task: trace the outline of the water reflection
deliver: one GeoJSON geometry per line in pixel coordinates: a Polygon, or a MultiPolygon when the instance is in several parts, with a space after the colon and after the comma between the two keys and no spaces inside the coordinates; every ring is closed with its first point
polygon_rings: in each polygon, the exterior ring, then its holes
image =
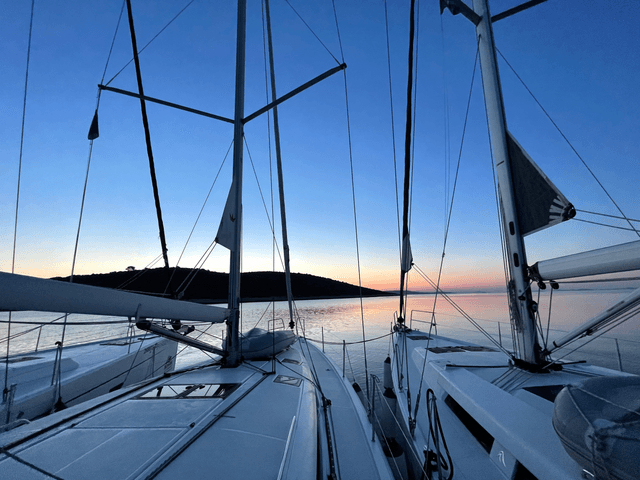
{"type": "MultiPolygon", "coordinates": [[[[362,299],[362,315],[360,299],[334,299],[296,301],[297,332],[322,346],[323,338],[325,351],[349,377],[364,382],[364,351],[366,347],[369,372],[381,375],[383,361],[390,350],[390,329],[399,303],[397,297],[379,297],[362,299]],[[383,337],[362,345],[363,330],[367,339],[383,337]]],[[[551,298],[547,290],[544,296],[534,297],[539,304],[541,327],[544,337],[553,340],[604,310],[626,295],[627,291],[595,292],[574,292],[556,291],[551,298]],[[552,307],[551,323],[547,326],[549,303],[552,307]]],[[[640,374],[640,330],[637,316],[601,338],[587,344],[584,348],[567,356],[566,360],[585,360],[595,364],[617,369],[619,365],[618,348],[624,370],[640,374]]],[[[500,341],[508,349],[512,349],[507,303],[505,295],[487,294],[455,294],[450,296],[456,304],[479,323],[496,341],[500,341]]],[[[435,306],[438,333],[487,346],[490,342],[481,334],[453,307],[440,296],[435,306]]],[[[245,331],[256,326],[264,328],[281,328],[289,323],[289,314],[286,302],[256,302],[242,305],[242,327],[245,331]]],[[[125,336],[127,332],[127,323],[114,323],[97,326],[74,325],[74,322],[91,320],[118,321],[123,319],[80,316],[69,316],[65,344],[93,341],[107,337],[125,336]]],[[[414,328],[428,330],[434,305],[434,295],[411,295],[408,300],[407,322],[414,328]]],[[[34,350],[39,332],[30,325],[12,324],[11,354],[34,350]]],[[[225,329],[223,325],[216,324],[199,328],[201,340],[219,345],[225,329]]],[[[40,349],[51,348],[60,340],[62,326],[43,328],[39,345],[40,349]]],[[[178,360],[178,366],[184,366],[208,358],[201,352],[180,347],[181,355],[178,360]]],[[[50,321],[60,316],[51,314],[31,313],[13,313],[13,321],[50,321]]],[[[6,338],[7,323],[0,323],[0,338],[6,338]]],[[[8,314],[2,313],[0,320],[6,322],[8,314]]],[[[6,340],[0,347],[4,353],[6,349],[6,340]]],[[[562,354],[572,350],[576,344],[566,349],[562,354]]],[[[578,343],[592,340],[588,337],[578,343]]]]}

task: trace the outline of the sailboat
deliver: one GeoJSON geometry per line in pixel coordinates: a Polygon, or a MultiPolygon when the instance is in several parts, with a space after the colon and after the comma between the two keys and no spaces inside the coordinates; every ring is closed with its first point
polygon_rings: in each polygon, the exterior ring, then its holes
{"type": "MultiPolygon", "coordinates": [[[[385,363],[385,395],[401,424],[390,436],[404,446],[407,453],[409,478],[450,479],[474,478],[493,479],[640,479],[640,442],[639,377],[585,363],[554,359],[558,350],[572,341],[612,326],[636,314],[640,303],[640,288],[556,341],[543,344],[536,320],[537,305],[532,297],[531,286],[558,288],[557,280],[630,271],[640,268],[639,241],[529,264],[523,236],[571,219],[576,210],[533,161],[507,129],[491,24],[542,2],[530,1],[492,17],[486,0],[473,0],[473,9],[461,0],[440,0],[441,13],[460,14],[475,25],[499,201],[509,309],[514,341],[512,351],[488,334],[489,347],[437,334],[438,326],[434,317],[426,328],[419,329],[409,322],[404,295],[393,326],[393,351],[385,363]]],[[[402,247],[401,290],[412,263],[405,193],[405,214],[402,247]]],[[[446,293],[436,290],[436,297],[454,302],[446,293]]]]}
{"type": "MultiPolygon", "coordinates": [[[[230,250],[229,301],[226,308],[84,286],[6,274],[4,280],[22,294],[23,300],[14,302],[3,294],[2,309],[39,310],[132,317],[140,328],[213,354],[214,360],[164,374],[163,378],[140,382],[19,427],[0,435],[0,470],[6,478],[140,478],[199,478],[392,479],[391,471],[379,441],[375,439],[367,414],[354,389],[335,365],[320,350],[289,330],[260,330],[240,331],[240,280],[242,217],[242,172],[244,124],[252,118],[244,113],[246,1],[238,1],[237,19],[236,70],[233,158],[233,179],[216,240],[230,250]],[[218,323],[227,322],[226,334],[222,348],[173,331],[156,319],[218,323]],[[37,291],[22,292],[31,284],[37,291]]],[[[306,84],[305,88],[346,67],[342,64],[306,84]]],[[[262,112],[274,109],[291,94],[275,98],[262,112]]],[[[130,25],[133,32],[131,2],[127,2],[130,25]]],[[[265,1],[265,12],[270,31],[269,3],[265,1]]]]}

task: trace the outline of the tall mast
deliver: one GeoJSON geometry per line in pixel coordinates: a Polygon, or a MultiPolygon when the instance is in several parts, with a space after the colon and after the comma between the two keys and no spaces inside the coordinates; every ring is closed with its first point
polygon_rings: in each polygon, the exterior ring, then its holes
{"type": "Polygon", "coordinates": [[[510,280],[508,284],[509,304],[512,324],[517,332],[517,351],[519,359],[530,364],[541,364],[544,360],[537,337],[534,307],[526,271],[527,265],[526,252],[518,221],[507,141],[506,124],[502,94],[495,52],[495,48],[490,14],[487,0],[473,0],[473,8],[480,21],[475,25],[480,58],[485,101],[490,129],[490,134],[498,185],[510,274],[510,280]]]}
{"type": "Polygon", "coordinates": [[[232,366],[236,365],[240,362],[239,339],[239,322],[241,250],[242,214],[243,139],[244,133],[243,127],[244,105],[245,63],[246,17],[246,0],[238,0],[237,29],[236,72],[235,97],[234,130],[233,171],[233,184],[236,189],[232,193],[235,197],[233,217],[235,226],[233,246],[230,250],[229,288],[228,307],[231,312],[227,325],[227,340],[226,347],[229,354],[227,358],[227,365],[232,366]]]}
{"type": "Polygon", "coordinates": [[[404,321],[406,306],[404,301],[405,291],[405,282],[406,276],[411,267],[411,258],[409,228],[409,198],[411,166],[411,148],[412,116],[413,112],[412,103],[412,98],[414,55],[415,21],[415,0],[411,0],[410,13],[409,49],[408,58],[407,99],[405,141],[404,176],[403,199],[403,219],[402,240],[401,263],[400,294],[400,303],[398,321],[401,325],[404,321]]]}

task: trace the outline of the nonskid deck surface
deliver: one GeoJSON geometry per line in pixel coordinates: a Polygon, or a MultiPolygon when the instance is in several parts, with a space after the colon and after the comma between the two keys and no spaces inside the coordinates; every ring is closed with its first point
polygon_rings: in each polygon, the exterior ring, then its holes
{"type": "MultiPolygon", "coordinates": [[[[570,365],[561,370],[540,374],[525,372],[510,365],[508,357],[496,348],[477,347],[469,343],[416,331],[406,333],[407,351],[400,389],[398,384],[399,362],[392,361],[392,372],[398,403],[398,411],[406,421],[408,416],[407,401],[408,389],[413,400],[412,416],[421,379],[421,398],[417,416],[417,424],[413,442],[417,457],[424,459],[422,446],[427,445],[433,450],[433,441],[428,434],[429,424],[426,405],[426,390],[431,389],[436,393],[438,410],[448,448],[453,459],[455,479],[490,478],[511,478],[515,475],[524,475],[525,469],[539,479],[580,478],[582,470],[566,453],[552,426],[553,401],[563,386],[594,376],[613,373],[608,370],[588,365],[570,365]]],[[[403,348],[403,335],[398,335],[398,352],[403,348]]]]}
{"type": "MultiPolygon", "coordinates": [[[[8,385],[14,387],[10,409],[10,420],[31,419],[50,411],[57,399],[53,397],[59,395],[61,405],[67,407],[119,388],[161,375],[172,370],[175,364],[177,345],[172,341],[154,336],[139,336],[131,338],[122,338],[71,346],[64,348],[59,362],[60,388],[58,393],[54,380],[54,371],[57,367],[56,358],[58,350],[54,349],[10,356],[8,369],[0,368],[0,381],[4,384],[5,372],[8,372],[8,385]]],[[[0,411],[0,422],[5,424],[7,406],[5,402],[0,411]]]]}
{"type": "MultiPolygon", "coordinates": [[[[93,400],[86,411],[76,407],[0,436],[0,469],[7,478],[43,478],[42,472],[66,479],[107,478],[241,478],[317,478],[318,428],[316,393],[307,364],[298,345],[277,356],[275,373],[271,373],[272,361],[246,362],[236,368],[223,368],[213,365],[178,372],[158,381],[145,383],[121,393],[114,392],[112,401],[93,400]]],[[[363,444],[364,429],[341,407],[348,408],[336,384],[329,377],[320,380],[333,395],[332,410],[334,425],[338,425],[336,442],[346,453],[340,452],[339,467],[350,475],[341,478],[389,478],[379,474],[368,448],[359,451],[351,444],[363,444]],[[352,468],[351,463],[361,468],[362,475],[352,468]]],[[[329,373],[331,365],[322,363],[322,354],[317,354],[316,369],[329,373]]]]}

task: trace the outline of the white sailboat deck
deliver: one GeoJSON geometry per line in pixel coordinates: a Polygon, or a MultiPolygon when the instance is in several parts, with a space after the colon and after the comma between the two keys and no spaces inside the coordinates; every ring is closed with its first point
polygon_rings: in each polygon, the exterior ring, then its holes
{"type": "Polygon", "coordinates": [[[314,347],[300,342],[292,348],[278,355],[275,372],[271,373],[271,361],[252,361],[235,368],[222,368],[216,364],[170,374],[161,380],[141,384],[123,393],[112,392],[110,400],[98,399],[82,406],[72,408],[0,436],[0,470],[5,478],[37,479],[47,474],[66,479],[137,478],[305,478],[328,477],[329,465],[318,462],[321,449],[326,450],[324,429],[328,425],[332,432],[335,461],[341,478],[358,479],[392,478],[379,445],[372,446],[381,452],[375,461],[370,449],[371,433],[365,431],[361,419],[365,413],[350,385],[342,380],[334,365],[314,347]],[[329,421],[325,422],[316,412],[316,402],[305,402],[311,395],[321,402],[302,351],[311,353],[324,395],[331,400],[329,421]]]}
{"type": "MultiPolygon", "coordinates": [[[[573,384],[582,379],[605,373],[603,369],[589,365],[568,365],[563,370],[540,374],[533,374],[509,366],[507,357],[497,350],[474,346],[457,340],[431,334],[431,339],[423,332],[415,330],[405,335],[397,335],[399,348],[403,348],[403,339],[406,338],[408,355],[408,373],[403,380],[403,389],[396,392],[403,417],[407,419],[407,381],[414,407],[424,366],[424,378],[414,437],[415,445],[428,445],[434,448],[428,432],[429,422],[426,405],[426,390],[431,389],[436,393],[438,410],[445,437],[454,465],[454,479],[493,478],[522,479],[534,477],[540,479],[581,478],[582,470],[577,463],[568,456],[552,426],[553,404],[555,396],[565,384],[573,384]],[[429,349],[425,366],[425,353],[429,349]]],[[[394,383],[398,385],[397,366],[394,360],[392,367],[394,383]]],[[[418,452],[418,457],[423,458],[423,452],[418,452]]]]}
{"type": "MultiPolygon", "coordinates": [[[[160,337],[147,335],[130,338],[121,338],[65,347],[59,366],[60,380],[59,400],[64,406],[69,407],[103,394],[168,372],[174,369],[177,346],[175,342],[160,337]]],[[[57,348],[17,355],[8,358],[9,365],[5,371],[6,362],[0,362],[0,381],[4,383],[5,373],[8,369],[9,385],[15,384],[15,392],[10,406],[5,402],[0,410],[0,424],[4,424],[7,418],[6,408],[10,408],[9,422],[24,419],[32,419],[44,414],[49,413],[58,399],[54,377],[57,348]]]]}

